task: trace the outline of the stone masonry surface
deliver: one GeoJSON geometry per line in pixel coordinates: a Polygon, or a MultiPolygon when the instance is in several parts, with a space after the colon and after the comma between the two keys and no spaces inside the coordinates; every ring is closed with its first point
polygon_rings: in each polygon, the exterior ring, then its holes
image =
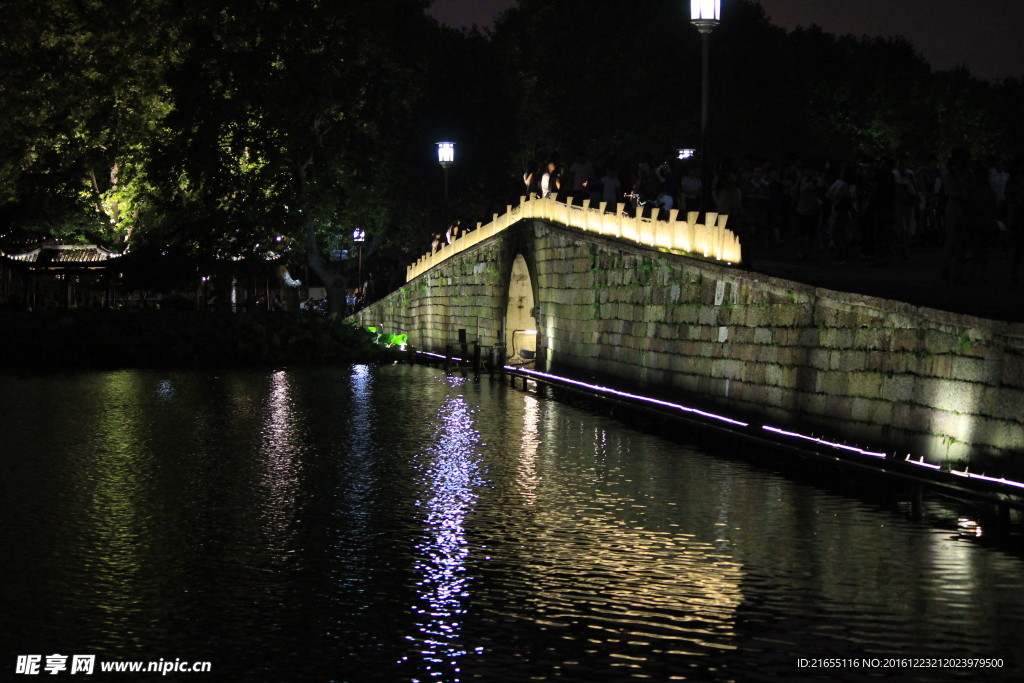
{"type": "Polygon", "coordinates": [[[576,376],[610,376],[641,383],[697,405],[854,444],[905,453],[942,465],[963,463],[1004,473],[1024,470],[1024,324],[1001,322],[924,308],[884,299],[828,290],[592,235],[539,220],[529,220],[432,269],[359,314],[357,321],[407,333],[416,348],[438,352],[456,341],[459,328],[488,346],[498,341],[507,301],[511,263],[518,252],[527,258],[539,310],[537,367],[576,376]]]}

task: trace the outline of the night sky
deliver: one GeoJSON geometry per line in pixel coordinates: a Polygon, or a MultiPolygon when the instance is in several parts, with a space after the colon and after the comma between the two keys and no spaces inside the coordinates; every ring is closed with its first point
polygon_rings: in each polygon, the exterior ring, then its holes
{"type": "MultiPolygon", "coordinates": [[[[879,36],[902,35],[910,41],[936,70],[945,70],[960,64],[966,64],[975,76],[990,80],[1014,76],[1024,78],[1024,0],[759,0],[773,24],[791,29],[799,25],[818,24],[828,33],[879,36]]],[[[442,22],[455,26],[477,25],[490,28],[495,16],[502,10],[514,4],[515,0],[434,0],[432,14],[442,22]]],[[[687,13],[689,0],[679,0],[687,13]]]]}

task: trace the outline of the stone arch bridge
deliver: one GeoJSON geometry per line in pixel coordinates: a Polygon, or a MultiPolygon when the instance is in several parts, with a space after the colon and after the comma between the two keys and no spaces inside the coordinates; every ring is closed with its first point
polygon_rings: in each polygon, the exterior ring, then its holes
{"type": "Polygon", "coordinates": [[[442,250],[409,266],[406,285],[355,315],[357,323],[407,335],[417,349],[442,353],[466,329],[469,340],[485,345],[504,344],[509,354],[535,363],[537,369],[580,378],[599,377],[646,384],[661,393],[683,396],[690,404],[852,443],[921,458],[944,468],[966,467],[1021,476],[1024,465],[1024,325],[954,314],[873,297],[821,289],[741,269],[739,244],[723,218],[710,213],[701,224],[694,213],[682,220],[674,211],[666,220],[624,218],[621,213],[537,199],[526,201],[442,250]]]}

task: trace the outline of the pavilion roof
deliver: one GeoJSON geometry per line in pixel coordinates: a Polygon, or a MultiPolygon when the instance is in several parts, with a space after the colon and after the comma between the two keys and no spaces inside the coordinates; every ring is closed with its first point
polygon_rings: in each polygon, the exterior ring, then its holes
{"type": "Polygon", "coordinates": [[[104,262],[120,257],[122,255],[97,245],[41,245],[28,250],[12,253],[6,253],[0,252],[0,256],[10,260],[29,264],[33,268],[56,268],[82,266],[88,267],[106,265],[104,262]]]}

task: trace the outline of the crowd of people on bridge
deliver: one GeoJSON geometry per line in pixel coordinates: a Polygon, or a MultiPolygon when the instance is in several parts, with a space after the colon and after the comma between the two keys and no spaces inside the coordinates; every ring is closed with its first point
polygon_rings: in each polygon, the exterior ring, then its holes
{"type": "Polygon", "coordinates": [[[594,162],[581,153],[567,166],[555,157],[543,164],[529,161],[521,179],[519,195],[544,197],[556,194],[562,200],[579,204],[589,198],[592,207],[604,202],[606,211],[614,211],[624,202],[627,213],[658,206],[664,219],[673,207],[683,215],[690,211],[715,211],[729,216],[728,227],[740,236],[746,266],[753,266],[761,253],[784,242],[798,246],[798,258],[808,258],[814,253],[826,254],[836,262],[890,266],[909,259],[912,247],[923,244],[943,245],[944,255],[940,277],[949,283],[984,281],[996,275],[989,272],[990,254],[999,247],[1011,250],[1010,280],[1019,284],[1024,246],[1024,171],[1020,159],[1010,162],[998,158],[972,159],[966,149],[956,149],[944,164],[932,155],[915,168],[905,155],[814,163],[798,159],[780,163],[750,158],[741,161],[725,160],[713,172],[709,197],[705,197],[700,165],[694,160],[641,158],[635,165],[606,156],[594,162]]]}
{"type": "MultiPolygon", "coordinates": [[[[579,205],[588,199],[592,208],[604,203],[605,211],[648,212],[656,206],[664,220],[674,208],[683,216],[692,211],[712,211],[729,216],[728,226],[742,241],[744,266],[755,268],[759,258],[784,244],[800,259],[824,257],[838,264],[896,266],[910,258],[913,249],[926,245],[943,251],[941,271],[936,275],[950,284],[1008,278],[1013,284],[1021,282],[1021,264],[1024,259],[1024,168],[1020,159],[974,158],[962,147],[942,163],[934,154],[914,164],[905,155],[817,162],[795,159],[780,163],[762,159],[724,160],[710,174],[710,190],[706,193],[698,160],[645,158],[628,162],[609,155],[592,160],[587,154],[577,154],[567,166],[555,155],[543,163],[529,161],[510,194],[510,204],[522,196],[549,197],[579,205]],[[991,254],[1000,249],[1010,254],[1010,272],[991,273],[991,254]]],[[[457,219],[443,232],[432,233],[428,249],[433,253],[468,232],[457,219]]]]}

